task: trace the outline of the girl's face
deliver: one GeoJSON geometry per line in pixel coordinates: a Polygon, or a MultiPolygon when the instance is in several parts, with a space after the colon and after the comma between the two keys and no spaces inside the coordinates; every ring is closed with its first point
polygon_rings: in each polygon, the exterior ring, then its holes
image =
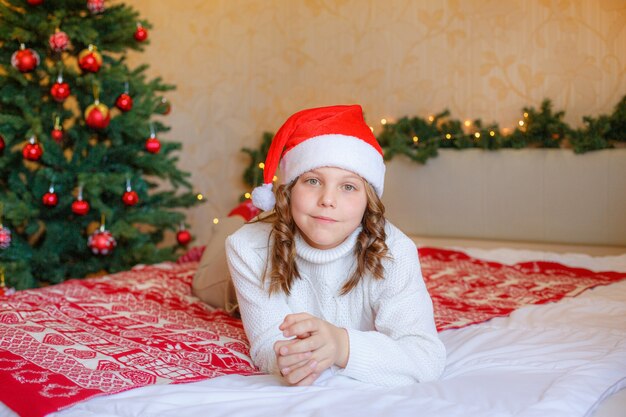
{"type": "Polygon", "coordinates": [[[358,175],[343,169],[331,167],[323,167],[306,172],[299,177],[291,191],[290,209],[293,219],[306,242],[311,246],[318,249],[331,249],[342,243],[361,223],[367,204],[367,199],[364,180],[358,175]]]}

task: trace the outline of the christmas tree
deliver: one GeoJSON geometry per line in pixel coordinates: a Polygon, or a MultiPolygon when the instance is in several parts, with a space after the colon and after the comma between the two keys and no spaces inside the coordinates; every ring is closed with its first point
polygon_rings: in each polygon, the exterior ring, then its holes
{"type": "Polygon", "coordinates": [[[194,193],[188,180],[189,174],[177,168],[175,152],[181,148],[180,143],[160,140],[157,135],[170,129],[161,121],[171,108],[162,94],[175,87],[146,76],[147,64],[132,69],[126,64],[128,50],[141,51],[146,44],[150,26],[132,7],[117,3],[109,7],[101,0],[0,0],[0,273],[4,273],[7,285],[20,289],[55,283],[96,273],[125,270],[138,263],[151,263],[173,259],[180,245],[163,245],[165,230],[178,231],[178,244],[187,244],[191,237],[184,224],[184,215],[180,209],[197,205],[200,196],[194,193]]]}

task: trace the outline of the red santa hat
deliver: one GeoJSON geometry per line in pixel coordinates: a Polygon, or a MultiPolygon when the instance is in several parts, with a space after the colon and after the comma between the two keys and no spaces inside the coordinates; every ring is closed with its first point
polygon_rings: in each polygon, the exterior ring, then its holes
{"type": "Polygon", "coordinates": [[[361,105],[338,105],[302,110],[289,117],[274,137],[267,155],[264,168],[264,184],[254,189],[252,193],[253,204],[264,211],[271,210],[276,203],[272,189],[273,178],[279,165],[283,182],[289,183],[305,172],[322,167],[335,167],[345,169],[358,174],[370,184],[379,196],[383,194],[385,168],[382,150],[371,130],[364,120],[361,105]]]}

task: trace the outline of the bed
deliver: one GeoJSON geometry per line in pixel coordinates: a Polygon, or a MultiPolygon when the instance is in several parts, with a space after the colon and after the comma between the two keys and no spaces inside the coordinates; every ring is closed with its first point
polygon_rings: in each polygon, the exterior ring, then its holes
{"type": "MultiPolygon", "coordinates": [[[[493,241],[466,235],[458,239],[417,236],[416,230],[409,230],[418,247],[423,274],[434,302],[436,323],[449,355],[442,380],[395,388],[367,385],[327,372],[311,387],[286,387],[274,376],[259,373],[250,360],[247,342],[240,320],[195,298],[190,286],[202,254],[202,247],[191,250],[177,262],[135,267],[130,271],[21,292],[0,300],[0,416],[110,417],[151,416],[359,416],[580,416],[623,417],[626,403],[626,248],[612,241],[603,246],[493,241]]],[[[404,221],[394,211],[397,203],[390,202],[390,215],[404,221]]]]}

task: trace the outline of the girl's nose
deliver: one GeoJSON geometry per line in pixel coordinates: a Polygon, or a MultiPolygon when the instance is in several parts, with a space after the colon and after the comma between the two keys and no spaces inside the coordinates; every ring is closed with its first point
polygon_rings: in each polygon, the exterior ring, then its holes
{"type": "Polygon", "coordinates": [[[336,207],[336,198],[335,194],[332,189],[324,188],[320,196],[319,205],[323,207],[329,207],[333,208],[336,207]]]}

